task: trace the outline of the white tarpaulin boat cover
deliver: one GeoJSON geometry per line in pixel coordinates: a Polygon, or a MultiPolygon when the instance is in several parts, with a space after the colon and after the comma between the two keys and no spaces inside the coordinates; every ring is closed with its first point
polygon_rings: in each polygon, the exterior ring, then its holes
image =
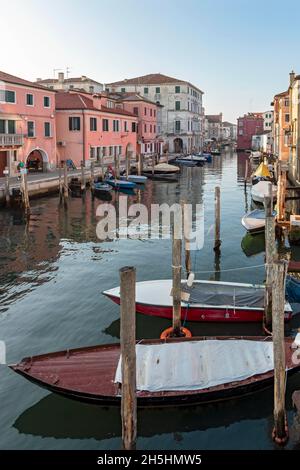
{"type": "MultiPolygon", "coordinates": [[[[254,375],[264,373],[273,369],[273,342],[242,340],[204,340],[202,341],[190,341],[178,343],[167,343],[151,345],[138,344],[136,348],[137,364],[137,390],[154,392],[159,391],[173,391],[202,389],[245,379],[254,375]]],[[[115,374],[115,383],[122,383],[121,370],[121,356],[115,374]]]]}

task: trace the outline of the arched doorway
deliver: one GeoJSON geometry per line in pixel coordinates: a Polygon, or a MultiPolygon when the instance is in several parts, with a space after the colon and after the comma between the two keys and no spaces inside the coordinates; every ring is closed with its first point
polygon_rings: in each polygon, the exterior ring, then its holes
{"type": "Polygon", "coordinates": [[[35,150],[31,151],[27,158],[26,162],[26,166],[29,172],[46,172],[48,169],[48,165],[49,161],[46,152],[40,149],[33,149],[35,150]]]}
{"type": "Polygon", "coordinates": [[[180,138],[175,138],[174,141],[174,153],[182,153],[183,151],[183,140],[180,138]]]}

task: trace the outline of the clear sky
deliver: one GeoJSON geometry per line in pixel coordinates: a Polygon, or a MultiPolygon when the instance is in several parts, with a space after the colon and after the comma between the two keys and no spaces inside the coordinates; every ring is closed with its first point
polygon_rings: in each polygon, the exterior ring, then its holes
{"type": "Polygon", "coordinates": [[[145,74],[158,72],[190,81],[204,91],[204,105],[208,114],[223,112],[225,120],[235,120],[237,116],[249,111],[263,111],[269,109],[273,95],[286,89],[288,85],[288,75],[292,68],[300,74],[299,54],[300,48],[299,17],[300,13],[300,0],[210,0],[53,0],[49,2],[38,0],[0,0],[1,27],[0,70],[32,80],[53,77],[53,69],[65,69],[69,67],[73,76],[86,75],[98,81],[106,83],[145,74]]]}

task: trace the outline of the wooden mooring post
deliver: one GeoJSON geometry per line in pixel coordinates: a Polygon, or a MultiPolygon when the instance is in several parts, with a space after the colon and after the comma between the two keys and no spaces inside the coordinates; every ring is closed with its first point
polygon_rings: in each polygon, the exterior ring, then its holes
{"type": "Polygon", "coordinates": [[[181,207],[178,207],[176,211],[174,211],[173,239],[172,242],[172,285],[173,307],[173,332],[172,336],[181,336],[181,271],[182,267],[181,265],[182,243],[182,220],[181,207]]]}
{"type": "Polygon", "coordinates": [[[81,193],[84,193],[86,189],[85,171],[85,169],[84,163],[82,160],[81,165],[81,193]]]}
{"type": "Polygon", "coordinates": [[[273,215],[273,202],[272,185],[270,182],[268,185],[268,196],[264,198],[265,212],[265,242],[266,264],[266,276],[265,299],[265,324],[269,327],[272,323],[272,300],[273,270],[273,264],[276,259],[276,252],[275,229],[275,219],[273,215]]]}
{"type": "Polygon", "coordinates": [[[126,152],[126,177],[128,181],[128,178],[130,174],[130,153],[128,152],[126,152]]]}
{"type": "Polygon", "coordinates": [[[91,174],[91,178],[90,185],[92,192],[94,191],[95,179],[95,165],[94,161],[91,161],[91,169],[90,167],[91,174]]]}
{"type": "Polygon", "coordinates": [[[21,186],[22,202],[25,213],[25,214],[28,218],[30,215],[30,207],[28,191],[27,172],[27,168],[26,170],[25,168],[21,170],[21,186]]]}
{"type": "Polygon", "coordinates": [[[285,287],[286,261],[278,260],[273,263],[274,274],[273,279],[272,306],[272,327],[273,337],[274,359],[274,421],[273,438],[276,443],[283,445],[288,441],[288,433],[285,406],[286,374],[285,342],[284,339],[284,321],[285,299],[285,287]]]}
{"type": "Polygon", "coordinates": [[[136,388],[136,324],[135,301],[136,275],[136,271],[134,267],[123,267],[120,271],[120,305],[121,309],[120,332],[122,367],[122,391],[121,406],[122,434],[123,448],[126,450],[134,450],[136,445],[137,427],[137,411],[136,388]]]}
{"type": "Polygon", "coordinates": [[[152,175],[154,175],[155,169],[155,155],[153,154],[151,158],[152,158],[152,175]]]}
{"type": "Polygon", "coordinates": [[[6,207],[10,207],[10,193],[9,176],[9,168],[7,167],[6,166],[3,172],[5,176],[5,195],[6,207]]]}
{"type": "Polygon", "coordinates": [[[59,170],[59,201],[61,202],[63,198],[63,192],[62,175],[62,169],[61,162],[60,162],[58,170],[59,170]]]}
{"type": "Polygon", "coordinates": [[[220,252],[221,243],[220,234],[221,213],[220,200],[220,187],[218,186],[216,187],[215,188],[215,239],[214,250],[218,252],[220,252]]]}
{"type": "Polygon", "coordinates": [[[142,175],[143,171],[143,154],[139,154],[138,157],[138,174],[139,176],[142,175]]]}
{"type": "Polygon", "coordinates": [[[248,175],[249,169],[248,171],[249,165],[249,161],[248,157],[247,157],[245,165],[245,172],[244,183],[244,187],[246,190],[248,179],[248,175]]]}
{"type": "Polygon", "coordinates": [[[64,197],[64,200],[67,201],[69,194],[68,179],[68,175],[67,171],[68,171],[66,162],[65,160],[63,165],[64,173],[64,189],[63,193],[64,197]]]}
{"type": "Polygon", "coordinates": [[[181,202],[182,209],[183,223],[183,229],[185,253],[185,261],[186,277],[188,278],[192,270],[191,261],[190,238],[191,240],[191,223],[190,216],[193,213],[189,211],[185,200],[181,202]]]}

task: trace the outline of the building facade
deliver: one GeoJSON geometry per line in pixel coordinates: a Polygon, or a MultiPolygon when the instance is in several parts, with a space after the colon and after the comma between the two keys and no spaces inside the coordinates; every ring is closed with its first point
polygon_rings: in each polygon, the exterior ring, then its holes
{"type": "Polygon", "coordinates": [[[58,78],[48,79],[44,79],[38,78],[36,82],[38,84],[54,90],[63,91],[80,90],[89,93],[99,93],[104,90],[104,86],[100,83],[83,75],[80,77],[66,78],[63,72],[58,73],[58,78]]]}
{"type": "Polygon", "coordinates": [[[222,136],[222,140],[227,140],[236,141],[237,139],[237,125],[226,121],[225,120],[222,124],[222,132],[221,130],[222,136]]]}
{"type": "Polygon", "coordinates": [[[269,111],[271,110],[264,112],[263,111],[262,116],[264,120],[264,131],[268,132],[272,132],[274,120],[274,112],[273,110],[269,111]]]}
{"type": "Polygon", "coordinates": [[[125,160],[126,155],[133,159],[136,156],[137,144],[138,118],[130,112],[116,106],[114,100],[112,101],[105,95],[94,95],[72,91],[67,92],[58,92],[56,95],[56,116],[57,138],[57,149],[59,157],[59,161],[72,160],[76,167],[80,167],[81,163],[88,167],[91,161],[108,163],[113,161],[116,156],[120,160],[125,160]]]}
{"type": "Polygon", "coordinates": [[[261,113],[248,113],[243,116],[238,118],[237,123],[238,134],[237,137],[237,150],[250,150],[252,147],[252,136],[257,135],[263,134],[264,130],[264,120],[261,113]]]}
{"type": "Polygon", "coordinates": [[[260,151],[266,153],[271,153],[272,151],[272,147],[273,141],[272,132],[268,131],[265,131],[261,134],[252,136],[252,147],[251,145],[252,150],[256,151],[260,151]]]}
{"type": "Polygon", "coordinates": [[[218,142],[222,140],[222,113],[221,113],[217,115],[206,115],[205,118],[205,140],[213,140],[218,142]]]}
{"type": "Polygon", "coordinates": [[[11,176],[16,175],[18,171],[17,168],[19,162],[24,162],[30,170],[41,171],[46,171],[56,167],[56,139],[55,116],[55,92],[48,89],[37,84],[0,71],[0,176],[3,176],[3,171],[7,167],[11,176]]]}
{"type": "Polygon", "coordinates": [[[152,74],[144,76],[138,77],[108,84],[106,85],[108,92],[138,93],[149,100],[163,106],[160,108],[161,118],[161,129],[158,129],[158,135],[162,135],[164,140],[164,150],[172,153],[176,153],[196,151],[201,151],[203,147],[204,133],[204,112],[202,104],[202,100],[203,92],[197,87],[186,81],[180,80],[160,74],[152,74]]]}
{"type": "Polygon", "coordinates": [[[143,97],[137,93],[116,93],[108,93],[108,97],[115,100],[115,106],[119,107],[137,116],[138,120],[137,145],[137,152],[142,155],[161,154],[163,153],[163,139],[158,130],[161,129],[161,124],[158,120],[161,115],[161,110],[162,106],[155,103],[143,97]]]}
{"type": "Polygon", "coordinates": [[[289,164],[289,173],[297,184],[300,184],[300,106],[299,102],[300,92],[300,75],[297,75],[293,72],[291,72],[290,77],[289,95],[290,121],[290,130],[289,143],[290,147],[289,164]]]}
{"type": "Polygon", "coordinates": [[[290,146],[289,148],[290,140],[290,109],[289,90],[275,95],[272,105],[274,106],[273,140],[273,151],[275,156],[281,160],[285,161],[289,161],[290,146]]]}

